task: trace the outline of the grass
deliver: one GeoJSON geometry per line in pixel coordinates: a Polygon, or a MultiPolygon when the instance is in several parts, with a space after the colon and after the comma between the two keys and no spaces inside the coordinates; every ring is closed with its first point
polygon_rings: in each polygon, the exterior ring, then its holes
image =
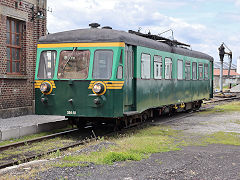
{"type": "Polygon", "coordinates": [[[236,124],[240,124],[240,120],[232,120],[231,122],[236,124]]]}
{"type": "Polygon", "coordinates": [[[217,132],[210,135],[204,139],[205,142],[209,144],[218,144],[231,145],[240,146],[240,135],[239,133],[225,132],[219,131],[221,132],[217,132]]]}
{"type": "MultiPolygon", "coordinates": [[[[56,138],[52,139],[50,139],[45,141],[34,143],[33,144],[20,147],[19,147],[15,149],[8,149],[2,152],[1,151],[0,159],[1,161],[9,157],[13,156],[24,157],[24,155],[25,155],[31,152],[47,152],[48,150],[57,148],[62,147],[66,144],[68,144],[75,141],[68,139],[63,139],[59,137],[56,138]]],[[[55,154],[55,157],[58,156],[56,157],[60,156],[60,152],[58,150],[55,154]]]]}
{"type": "Polygon", "coordinates": [[[154,126],[156,127],[149,127],[143,130],[140,130],[136,132],[128,134],[123,137],[117,137],[110,140],[116,144],[116,146],[112,146],[107,148],[102,148],[102,150],[98,152],[91,152],[79,155],[69,155],[64,157],[62,161],[71,162],[92,162],[98,164],[112,164],[119,161],[132,161],[130,160],[138,161],[149,157],[152,153],[165,152],[179,150],[181,149],[174,143],[175,141],[174,137],[178,137],[177,136],[178,131],[165,127],[154,126]]]}
{"type": "Polygon", "coordinates": [[[213,108],[214,109],[209,109],[205,111],[199,112],[200,113],[206,114],[207,112],[207,114],[210,113],[215,113],[230,112],[240,112],[240,102],[229,102],[231,103],[227,103],[222,105],[218,105],[213,108]]]}
{"type": "Polygon", "coordinates": [[[114,162],[125,161],[139,161],[145,158],[148,158],[151,154],[156,153],[172,151],[181,150],[181,147],[186,146],[206,146],[210,144],[240,145],[240,134],[236,133],[217,132],[210,135],[202,135],[194,133],[192,134],[184,134],[180,131],[174,130],[168,127],[153,126],[155,127],[149,127],[142,130],[119,137],[112,138],[110,141],[115,143],[117,145],[106,148],[102,148],[102,151],[93,152],[77,155],[69,155],[65,156],[62,160],[63,165],[60,165],[60,167],[65,166],[76,166],[80,163],[87,163],[92,162],[96,164],[113,164],[114,162]]]}

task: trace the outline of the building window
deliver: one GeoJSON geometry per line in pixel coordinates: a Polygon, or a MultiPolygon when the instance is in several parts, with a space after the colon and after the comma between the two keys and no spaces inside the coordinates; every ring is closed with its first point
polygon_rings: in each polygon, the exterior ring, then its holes
{"type": "Polygon", "coordinates": [[[191,65],[189,61],[186,61],[185,66],[185,78],[186,80],[190,80],[191,78],[191,68],[190,70],[191,65]]]}
{"type": "Polygon", "coordinates": [[[21,54],[21,46],[22,28],[22,23],[21,21],[9,18],[7,18],[7,73],[15,73],[19,74],[20,72],[21,54]]]}
{"type": "Polygon", "coordinates": [[[204,64],[204,79],[207,80],[208,80],[209,76],[208,78],[208,64],[204,64]]]}
{"type": "Polygon", "coordinates": [[[165,58],[165,79],[171,79],[172,77],[172,59],[170,58],[165,58]]]}
{"type": "Polygon", "coordinates": [[[199,76],[199,80],[203,80],[203,64],[200,64],[200,62],[198,68],[199,76]]]}
{"type": "Polygon", "coordinates": [[[194,62],[192,64],[192,78],[193,80],[197,80],[197,64],[198,63],[194,62]]]}
{"type": "Polygon", "coordinates": [[[151,56],[148,54],[142,54],[141,59],[141,78],[144,79],[150,79],[151,65],[150,67],[151,60],[151,56]]]}
{"type": "Polygon", "coordinates": [[[178,60],[178,68],[177,66],[178,70],[178,79],[181,80],[183,79],[183,61],[182,60],[178,60]]]}
{"type": "Polygon", "coordinates": [[[162,79],[162,57],[160,56],[154,56],[154,78],[157,79],[162,79]]]}

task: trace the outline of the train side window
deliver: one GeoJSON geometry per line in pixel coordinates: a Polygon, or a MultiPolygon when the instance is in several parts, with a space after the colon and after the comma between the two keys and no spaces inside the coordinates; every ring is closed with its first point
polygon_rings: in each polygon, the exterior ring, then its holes
{"type": "Polygon", "coordinates": [[[41,51],[39,66],[38,73],[37,77],[40,79],[52,79],[54,76],[55,66],[56,62],[56,58],[57,52],[55,51],[43,51],[42,53],[41,51]]]}
{"type": "Polygon", "coordinates": [[[172,59],[170,58],[165,58],[165,79],[172,79],[172,59]]]}
{"type": "Polygon", "coordinates": [[[177,66],[178,74],[178,79],[181,80],[183,79],[183,60],[178,60],[178,68],[177,66]]]}
{"type": "Polygon", "coordinates": [[[123,52],[121,49],[121,53],[119,61],[119,65],[117,69],[117,79],[122,79],[123,77],[123,67],[122,62],[123,52]]]}
{"type": "Polygon", "coordinates": [[[201,63],[200,62],[198,66],[199,80],[203,80],[203,64],[201,63]]]}
{"type": "Polygon", "coordinates": [[[67,50],[61,51],[59,61],[58,74],[58,78],[61,79],[85,79],[88,77],[89,65],[90,55],[90,51],[88,50],[76,50],[76,47],[75,49],[71,51],[67,50]]]}
{"type": "Polygon", "coordinates": [[[157,55],[155,56],[154,57],[154,78],[157,79],[162,79],[162,57],[157,55]]]}
{"type": "Polygon", "coordinates": [[[94,56],[93,74],[93,78],[96,79],[110,79],[112,74],[113,55],[113,51],[111,50],[96,50],[94,56]]]}
{"type": "Polygon", "coordinates": [[[144,79],[150,79],[151,67],[151,63],[150,65],[151,61],[151,56],[148,54],[142,54],[141,59],[141,78],[144,79]]]}
{"type": "Polygon", "coordinates": [[[207,80],[208,80],[209,76],[208,78],[208,64],[204,64],[204,79],[207,80]]]}
{"type": "Polygon", "coordinates": [[[197,80],[197,64],[198,63],[194,62],[192,64],[192,78],[193,80],[197,80]]]}
{"type": "Polygon", "coordinates": [[[186,61],[185,66],[185,78],[186,80],[190,80],[191,78],[191,67],[190,69],[191,65],[189,61],[186,61]]]}

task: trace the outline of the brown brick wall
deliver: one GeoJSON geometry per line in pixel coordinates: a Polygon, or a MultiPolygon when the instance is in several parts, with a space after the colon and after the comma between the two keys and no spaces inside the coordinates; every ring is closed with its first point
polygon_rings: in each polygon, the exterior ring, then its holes
{"type": "MultiPolygon", "coordinates": [[[[22,1],[22,5],[19,5],[18,8],[15,8],[15,0],[1,0],[0,3],[0,117],[8,117],[12,116],[19,115],[19,109],[22,109],[24,107],[29,107],[33,105],[34,95],[34,90],[33,85],[35,69],[36,55],[36,49],[38,38],[46,34],[46,19],[37,19],[35,18],[32,22],[32,8],[33,4],[27,2],[35,2],[34,11],[37,12],[37,1],[29,0],[22,1]],[[21,66],[20,64],[21,74],[19,75],[7,74],[7,63],[6,32],[6,28],[7,16],[15,19],[20,20],[25,24],[22,39],[21,66]],[[7,112],[6,109],[11,109],[10,114],[6,116],[6,114],[1,114],[7,112]],[[15,108],[17,113],[15,114],[12,108],[15,108]]],[[[43,10],[45,17],[47,13],[43,10]]]]}

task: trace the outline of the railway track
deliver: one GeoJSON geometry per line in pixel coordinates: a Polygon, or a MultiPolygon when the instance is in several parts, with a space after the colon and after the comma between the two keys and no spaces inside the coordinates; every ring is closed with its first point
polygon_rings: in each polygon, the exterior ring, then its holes
{"type": "Polygon", "coordinates": [[[226,93],[224,94],[215,94],[213,99],[212,97],[212,99],[208,101],[204,101],[204,104],[213,103],[225,101],[240,100],[240,93],[226,93]]]}
{"type": "MultiPolygon", "coordinates": [[[[12,166],[21,164],[46,155],[57,152],[58,151],[62,151],[81,145],[94,141],[98,139],[98,137],[107,136],[111,136],[115,134],[117,132],[109,132],[107,129],[107,133],[97,133],[101,135],[97,137],[94,131],[92,130],[85,129],[86,132],[82,132],[81,134],[83,134],[81,138],[81,140],[74,140],[77,138],[73,136],[71,138],[71,134],[76,133],[77,137],[80,134],[78,129],[73,129],[71,130],[70,130],[54,134],[41,137],[29,140],[11,144],[3,146],[0,146],[0,169],[4,169],[4,168],[12,166]],[[25,148],[23,147],[28,146],[30,145],[35,146],[36,143],[40,143],[45,141],[64,136],[70,136],[70,139],[75,139],[65,145],[61,146],[62,147],[51,148],[48,150],[41,152],[34,152],[28,151],[27,155],[16,157],[16,155],[5,158],[2,158],[1,155],[5,153],[4,152],[9,150],[13,151],[18,149],[19,148],[25,148]]],[[[54,143],[61,143],[60,139],[59,142],[52,142],[53,146],[57,144],[54,143]]],[[[27,148],[31,149],[31,147],[25,147],[27,148]]]]}
{"type": "MultiPolygon", "coordinates": [[[[73,142],[58,148],[53,148],[49,150],[42,152],[37,153],[31,152],[27,153],[30,154],[23,157],[17,158],[16,159],[16,155],[14,156],[5,158],[5,159],[0,156],[0,169],[2,169],[11,166],[20,164],[25,162],[29,162],[30,160],[38,158],[45,155],[53,153],[58,151],[62,151],[67,149],[73,147],[84,144],[95,139],[96,139],[96,135],[95,137],[89,137],[88,139],[84,139],[79,141],[73,142]]],[[[70,130],[41,137],[32,139],[30,140],[19,142],[3,146],[0,146],[0,154],[3,155],[4,153],[4,151],[18,149],[16,148],[32,145],[34,146],[34,144],[40,142],[45,141],[59,137],[67,135],[71,135],[70,134],[78,131],[78,129],[74,129],[70,130]]]]}
{"type": "MultiPolygon", "coordinates": [[[[0,158],[0,169],[23,163],[28,162],[32,160],[43,156],[49,154],[59,151],[63,151],[76,146],[83,145],[87,143],[98,139],[95,134],[93,130],[92,131],[91,136],[84,139],[69,143],[68,144],[61,147],[51,149],[43,152],[37,153],[33,153],[22,158],[12,158],[11,160],[11,156],[6,162],[1,161],[1,155],[0,158]]],[[[77,132],[79,130],[77,129],[73,129],[71,130],[70,130],[54,134],[37,138],[30,140],[11,144],[3,146],[0,146],[0,154],[5,151],[11,149],[15,149],[24,146],[29,145],[47,140],[53,139],[59,137],[73,133],[77,132]]],[[[182,113],[175,115],[172,117],[165,118],[161,118],[161,121],[157,120],[158,121],[160,121],[156,124],[159,125],[169,123],[181,119],[192,116],[195,112],[182,112],[182,113]]],[[[204,102],[204,104],[210,104],[225,101],[239,100],[240,98],[240,97],[232,97],[230,98],[222,98],[204,102]]],[[[111,136],[117,133],[115,132],[111,132],[109,133],[103,134],[99,137],[104,136],[111,136]]],[[[134,128],[135,127],[131,127],[120,132],[118,133],[123,133],[128,131],[129,130],[134,128]]],[[[147,122],[143,125],[157,125],[151,122],[147,122]]],[[[208,107],[206,108],[201,109],[198,111],[204,111],[207,109],[209,109],[213,107],[208,107]]]]}
{"type": "Polygon", "coordinates": [[[70,130],[69,130],[53,134],[45,136],[43,136],[38,138],[30,139],[32,140],[23,141],[11,144],[2,146],[0,146],[0,152],[6,150],[10,148],[14,148],[26,145],[27,144],[31,144],[36,142],[40,142],[45,140],[50,139],[61,136],[66,135],[70,133],[72,133],[78,131],[78,129],[72,129],[70,130]]]}

